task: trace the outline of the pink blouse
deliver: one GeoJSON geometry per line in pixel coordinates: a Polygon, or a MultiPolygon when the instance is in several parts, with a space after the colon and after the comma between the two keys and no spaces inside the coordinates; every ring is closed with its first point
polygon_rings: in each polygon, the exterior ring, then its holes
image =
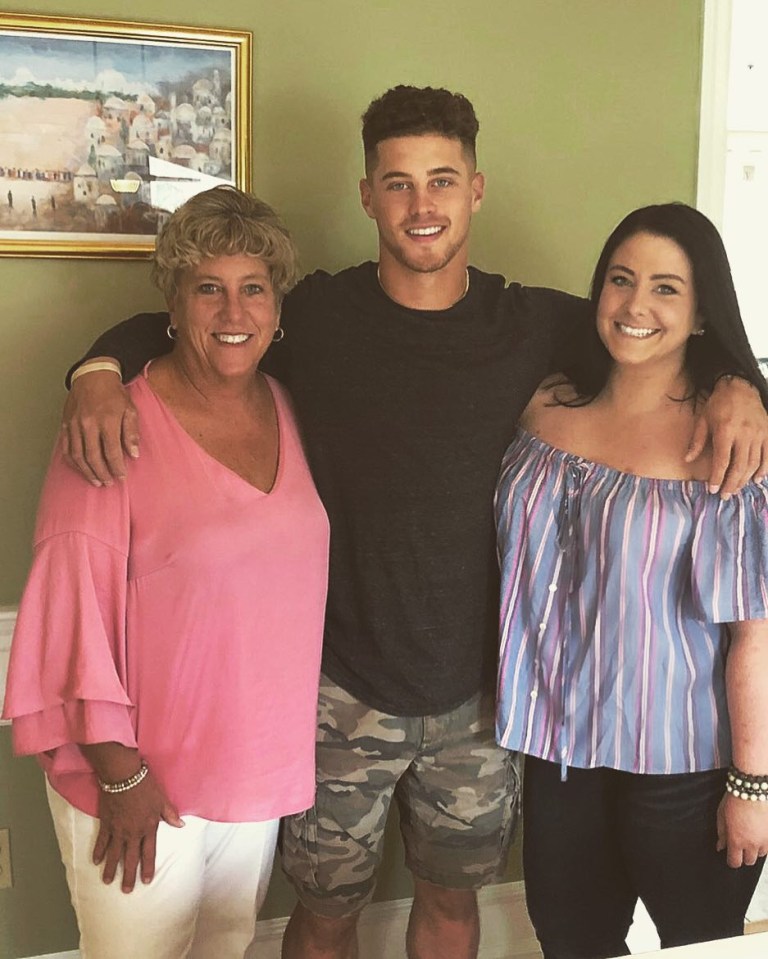
{"type": "Polygon", "coordinates": [[[80,810],[97,815],[97,780],[77,744],[115,741],[138,749],[180,812],[226,822],[267,820],[305,809],[313,803],[316,706],[328,564],[328,521],[310,477],[287,394],[269,379],[278,415],[280,448],[277,476],[269,494],[258,490],[197,446],[151,389],[144,374],[128,386],[141,418],[141,458],[129,463],[126,480],[109,488],[95,489],[67,466],[57,448],[44,486],[36,527],[34,560],[21,603],[11,653],[4,716],[12,718],[15,751],[38,755],[54,789],[80,810]]]}

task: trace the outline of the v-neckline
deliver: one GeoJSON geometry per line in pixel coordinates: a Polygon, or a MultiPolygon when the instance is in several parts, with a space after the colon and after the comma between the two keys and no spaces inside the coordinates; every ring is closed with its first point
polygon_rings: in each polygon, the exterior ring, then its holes
{"type": "Polygon", "coordinates": [[[218,459],[193,438],[181,423],[170,406],[158,395],[149,382],[148,373],[151,362],[146,364],[142,373],[143,382],[155,400],[177,429],[194,448],[201,457],[217,466],[236,480],[262,496],[269,496],[274,494],[281,479],[283,460],[283,425],[280,405],[268,375],[262,374],[271,399],[276,421],[278,436],[278,447],[277,462],[273,482],[268,490],[263,489],[248,480],[236,471],[218,459]]]}

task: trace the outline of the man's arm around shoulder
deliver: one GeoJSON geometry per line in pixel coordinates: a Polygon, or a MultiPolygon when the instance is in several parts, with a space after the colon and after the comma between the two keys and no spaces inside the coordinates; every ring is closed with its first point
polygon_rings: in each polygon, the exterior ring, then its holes
{"type": "Polygon", "coordinates": [[[111,328],[99,337],[80,361],[68,371],[66,380],[71,389],[64,410],[62,426],[62,450],[67,461],[95,486],[109,485],[125,476],[124,453],[135,459],[139,454],[139,426],[137,413],[121,382],[134,378],[148,361],[171,350],[172,342],[166,333],[169,320],[167,312],[137,315],[111,328]]]}

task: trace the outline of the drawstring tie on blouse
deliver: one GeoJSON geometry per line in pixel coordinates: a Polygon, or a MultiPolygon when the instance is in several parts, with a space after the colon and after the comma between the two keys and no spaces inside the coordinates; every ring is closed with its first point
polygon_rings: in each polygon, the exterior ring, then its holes
{"type": "MultiPolygon", "coordinates": [[[[563,473],[563,485],[557,515],[557,542],[563,557],[561,575],[565,589],[561,604],[566,604],[567,598],[578,589],[583,571],[581,540],[579,536],[583,487],[587,472],[587,465],[577,460],[568,460],[563,473]]],[[[561,714],[559,718],[558,746],[561,766],[561,781],[566,781],[568,752],[566,730],[566,692],[571,682],[574,654],[570,628],[563,634],[563,666],[561,672],[561,714]]]]}

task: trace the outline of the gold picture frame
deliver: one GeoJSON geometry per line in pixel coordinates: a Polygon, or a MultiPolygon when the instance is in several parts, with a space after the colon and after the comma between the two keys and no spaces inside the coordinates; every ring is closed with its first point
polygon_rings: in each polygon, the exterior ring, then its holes
{"type": "Polygon", "coordinates": [[[0,256],[89,257],[134,258],[151,254],[156,233],[172,210],[191,195],[220,183],[230,183],[249,191],[251,182],[252,36],[251,32],[117,21],[1,13],[0,18],[0,256]]]}

